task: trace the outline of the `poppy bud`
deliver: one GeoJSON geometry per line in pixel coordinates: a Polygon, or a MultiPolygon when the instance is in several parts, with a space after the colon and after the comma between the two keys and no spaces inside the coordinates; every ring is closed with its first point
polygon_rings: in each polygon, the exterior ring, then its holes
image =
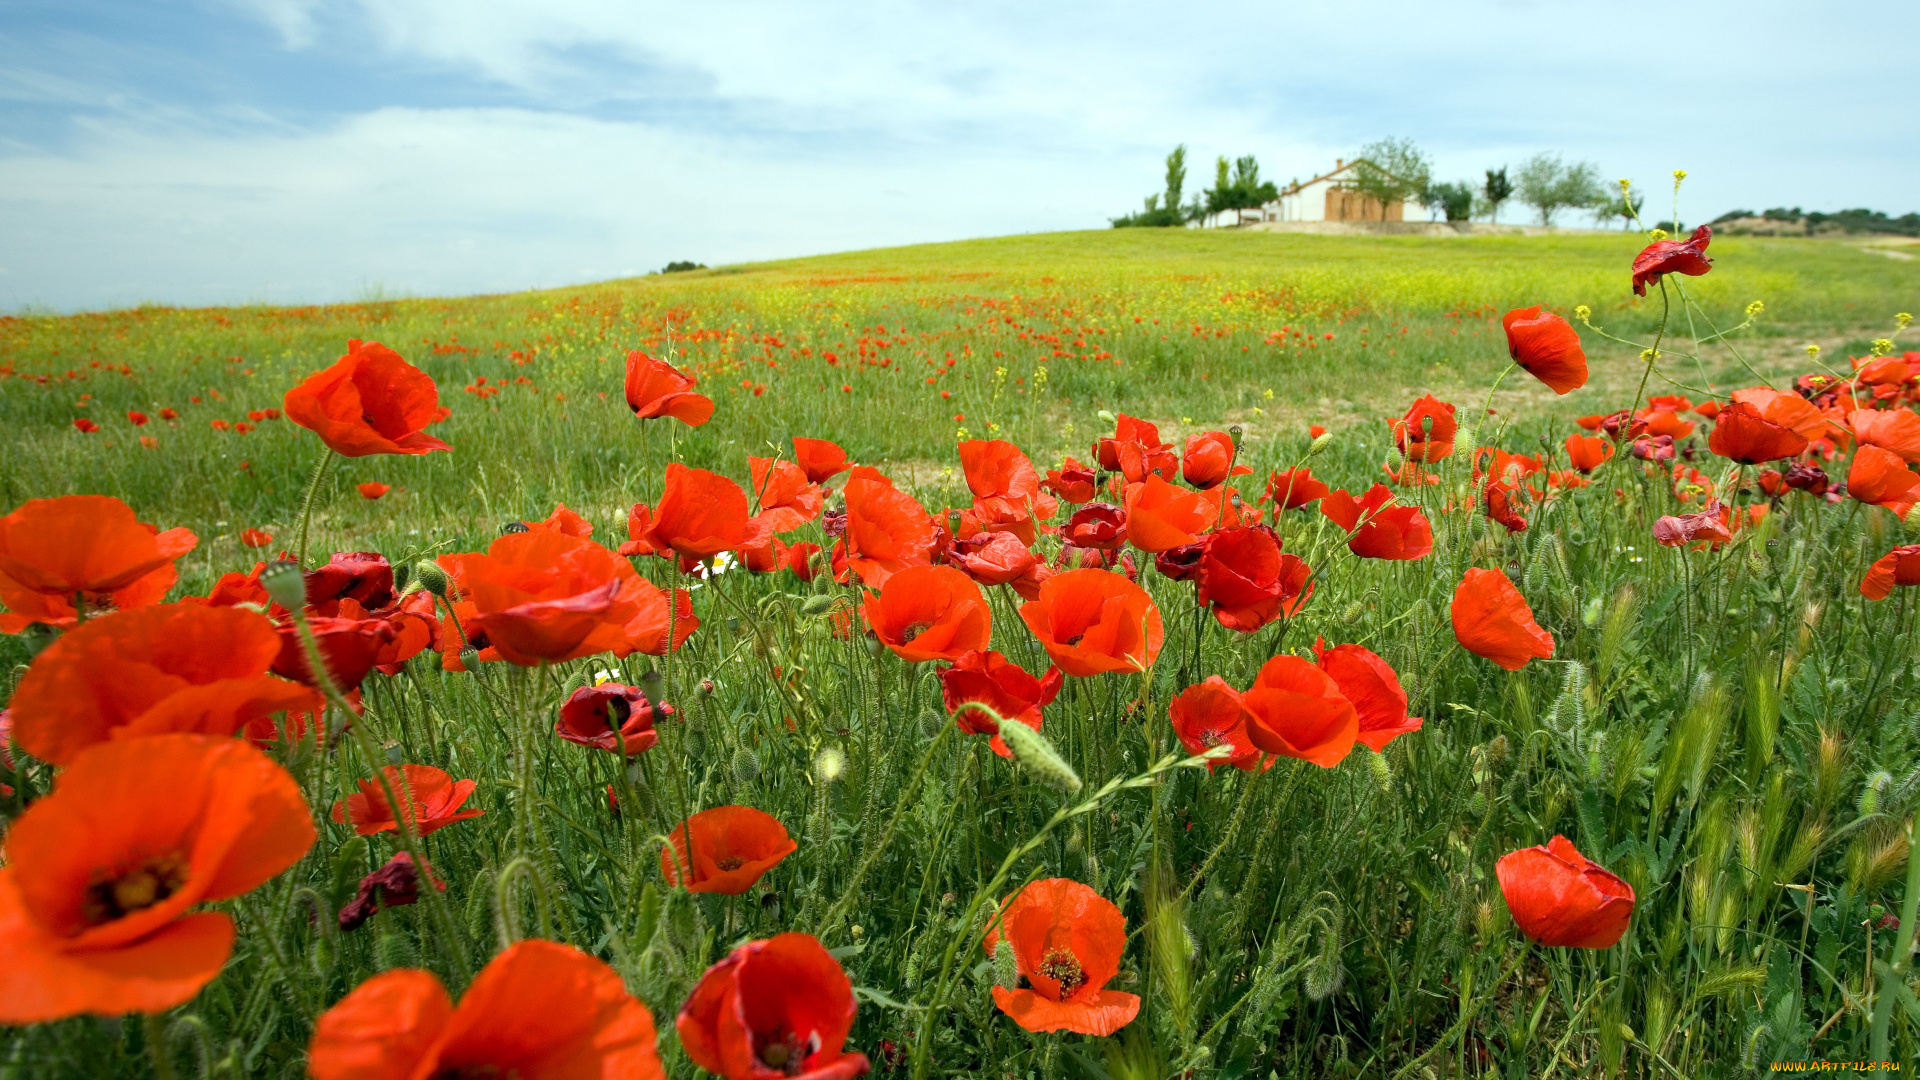
{"type": "Polygon", "coordinates": [[[873,658],[878,659],[886,654],[887,646],[876,637],[866,637],[864,642],[866,649],[873,658]]]}
{"type": "Polygon", "coordinates": [[[736,783],[743,785],[751,784],[758,778],[761,768],[759,759],[752,749],[742,745],[734,753],[731,766],[736,783]]]}
{"type": "Polygon", "coordinates": [[[299,611],[305,605],[305,580],[298,564],[290,560],[281,559],[271,563],[260,573],[259,582],[274,602],[290,611],[299,611]]]}
{"type": "Polygon", "coordinates": [[[801,606],[802,613],[811,616],[825,615],[833,605],[833,597],[826,595],[812,595],[801,606]]]}
{"type": "Polygon", "coordinates": [[[562,686],[561,697],[563,701],[569,698],[578,690],[591,685],[590,678],[586,672],[578,671],[567,677],[562,686]]]}
{"type": "Polygon", "coordinates": [[[1035,774],[1036,779],[1064,793],[1071,794],[1082,788],[1082,780],[1045,736],[1021,723],[1000,724],[1000,736],[1012,752],[1014,759],[1035,774]]]}
{"type": "Polygon", "coordinates": [[[1350,626],[1358,623],[1364,615],[1365,605],[1359,601],[1351,602],[1342,614],[1342,623],[1350,626]]]}
{"type": "Polygon", "coordinates": [[[397,593],[403,594],[407,592],[410,579],[411,565],[404,563],[390,567],[393,575],[393,587],[397,593]]]}
{"type": "Polygon", "coordinates": [[[995,985],[1008,990],[1015,990],[1019,988],[1020,978],[1013,947],[1009,940],[1003,938],[996,942],[992,958],[995,985]]]}
{"type": "Polygon", "coordinates": [[[651,702],[660,699],[664,680],[658,669],[650,668],[640,677],[640,686],[651,702]]]}
{"type": "Polygon", "coordinates": [[[832,783],[844,775],[848,762],[845,753],[837,747],[829,746],[822,749],[815,757],[814,767],[817,778],[824,783],[832,783]]]}
{"type": "Polygon", "coordinates": [[[1117,422],[1117,417],[1108,410],[1102,409],[1097,412],[1098,418],[1107,423],[1112,424],[1117,422]]]}
{"type": "Polygon", "coordinates": [[[920,730],[924,736],[930,739],[936,737],[946,725],[946,716],[937,710],[929,707],[922,710],[919,719],[920,730]]]}
{"type": "Polygon", "coordinates": [[[1383,795],[1391,795],[1393,788],[1393,774],[1387,758],[1384,754],[1375,753],[1366,755],[1371,772],[1378,787],[1383,795]]]}
{"type": "Polygon", "coordinates": [[[708,748],[707,739],[704,732],[697,728],[689,728],[686,733],[685,742],[685,748],[688,756],[696,760],[704,758],[708,748]]]}
{"type": "Polygon", "coordinates": [[[527,523],[519,521],[511,521],[502,526],[501,530],[501,535],[509,535],[529,532],[530,528],[527,523]]]}
{"type": "Polygon", "coordinates": [[[443,600],[447,598],[450,582],[445,570],[432,560],[422,560],[414,564],[412,575],[422,588],[443,600]]]}
{"type": "Polygon", "coordinates": [[[1323,452],[1333,439],[1333,434],[1329,432],[1315,436],[1310,444],[1308,452],[1309,456],[1316,456],[1323,452]]]}

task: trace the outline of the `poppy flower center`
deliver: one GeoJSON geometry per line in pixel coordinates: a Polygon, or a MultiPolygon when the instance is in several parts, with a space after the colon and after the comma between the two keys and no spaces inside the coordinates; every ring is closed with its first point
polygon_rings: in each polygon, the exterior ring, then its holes
{"type": "Polygon", "coordinates": [[[164,901],[184,884],[188,876],[188,861],[178,853],[151,859],[114,879],[100,881],[90,886],[82,903],[82,918],[89,927],[111,922],[164,901]]]}
{"type": "Polygon", "coordinates": [[[512,1080],[519,1075],[517,1071],[490,1064],[468,1064],[449,1068],[434,1074],[433,1080],[512,1080]]]}
{"type": "Polygon", "coordinates": [[[1221,731],[1217,729],[1209,729],[1200,733],[1200,741],[1208,748],[1231,744],[1231,740],[1221,731]]]}
{"type": "Polygon", "coordinates": [[[1038,974],[1059,983],[1059,999],[1064,1001],[1069,998],[1088,981],[1084,971],[1077,959],[1071,952],[1061,949],[1053,949],[1046,952],[1039,967],[1038,974]]]}
{"type": "Polygon", "coordinates": [[[909,643],[932,627],[933,623],[929,621],[922,621],[909,624],[902,630],[902,643],[909,643]]]}
{"type": "Polygon", "coordinates": [[[816,1031],[803,1040],[797,1033],[780,1032],[761,1040],[756,1050],[756,1057],[766,1067],[777,1070],[789,1076],[796,1076],[804,1071],[809,1058],[818,1053],[821,1043],[816,1031]]]}
{"type": "Polygon", "coordinates": [[[718,860],[715,865],[723,872],[730,872],[739,869],[746,864],[746,860],[740,856],[734,855],[718,860]]]}

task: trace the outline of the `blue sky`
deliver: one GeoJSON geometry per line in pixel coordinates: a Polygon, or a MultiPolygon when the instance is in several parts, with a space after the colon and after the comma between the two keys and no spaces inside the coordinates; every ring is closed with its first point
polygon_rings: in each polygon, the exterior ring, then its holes
{"type": "Polygon", "coordinates": [[[1100,227],[1160,187],[1161,158],[1178,141],[1191,147],[1189,190],[1207,183],[1213,156],[1256,153],[1269,178],[1308,177],[1382,135],[1414,138],[1449,179],[1553,150],[1664,193],[1670,169],[1688,169],[1682,217],[1701,221],[1735,207],[1920,209],[1905,66],[1871,47],[1920,33],[1920,4],[1577,3],[1554,0],[1348,0],[1342,3],[652,3],[616,0],[0,0],[0,308],[341,300],[372,293],[457,294],[589,281],[653,270],[674,258],[716,263],[1019,232],[1100,227]]]}

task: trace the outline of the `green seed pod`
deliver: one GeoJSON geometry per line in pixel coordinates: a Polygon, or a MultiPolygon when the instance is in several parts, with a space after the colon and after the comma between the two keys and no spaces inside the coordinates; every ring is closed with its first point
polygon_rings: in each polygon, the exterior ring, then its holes
{"type": "Polygon", "coordinates": [[[1357,624],[1365,614],[1365,605],[1357,600],[1348,605],[1342,615],[1342,622],[1349,626],[1357,624]]]}
{"type": "Polygon", "coordinates": [[[1010,941],[1003,937],[997,941],[993,956],[994,984],[1008,990],[1018,990],[1020,979],[1015,953],[1010,941]]]}
{"type": "Polygon", "coordinates": [[[1391,795],[1393,788],[1393,775],[1391,767],[1384,754],[1376,752],[1368,755],[1368,764],[1372,775],[1378,787],[1383,795],[1391,795]]]}
{"type": "Polygon", "coordinates": [[[404,594],[408,589],[411,578],[411,565],[404,562],[391,567],[394,580],[393,586],[396,592],[404,594]]]}
{"type": "Polygon", "coordinates": [[[376,965],[381,971],[418,966],[416,952],[411,941],[401,932],[384,930],[377,939],[374,952],[376,965]]]}
{"type": "Polygon", "coordinates": [[[686,732],[685,741],[686,752],[690,757],[697,760],[705,758],[708,748],[708,740],[703,730],[689,727],[686,732]]]}
{"type": "Polygon", "coordinates": [[[414,564],[412,575],[421,587],[444,600],[449,596],[450,580],[444,569],[432,560],[420,560],[414,564]]]}
{"type": "Polygon", "coordinates": [[[290,560],[282,559],[273,562],[263,569],[259,581],[273,602],[290,611],[300,611],[305,605],[305,587],[304,576],[298,564],[290,560]]]}
{"type": "Polygon", "coordinates": [[[753,783],[760,774],[761,764],[758,757],[752,749],[742,745],[734,753],[731,765],[734,778],[738,784],[745,785],[753,783]]]}
{"type": "Polygon", "coordinates": [[[830,568],[830,561],[824,552],[816,552],[809,558],[809,564],[812,571],[811,588],[816,595],[829,595],[835,583],[830,568]]]}
{"type": "Polygon", "coordinates": [[[1083,785],[1080,777],[1045,736],[1017,721],[1006,721],[999,725],[1001,738],[1012,752],[1014,759],[1033,774],[1037,780],[1064,793],[1070,794],[1079,791],[1083,785]]]}
{"type": "Polygon", "coordinates": [[[1322,453],[1331,443],[1334,437],[1332,433],[1328,432],[1315,437],[1310,444],[1308,452],[1309,456],[1316,456],[1322,453]]]}
{"type": "Polygon", "coordinates": [[[924,737],[931,739],[939,735],[947,721],[946,715],[929,706],[919,714],[919,728],[924,737]]]}
{"type": "Polygon", "coordinates": [[[833,605],[833,599],[830,595],[815,594],[807,599],[801,606],[802,613],[811,616],[818,616],[826,614],[833,605]]]}
{"type": "Polygon", "coordinates": [[[470,673],[477,672],[481,662],[478,650],[470,646],[461,650],[459,654],[459,659],[463,667],[470,673]]]}

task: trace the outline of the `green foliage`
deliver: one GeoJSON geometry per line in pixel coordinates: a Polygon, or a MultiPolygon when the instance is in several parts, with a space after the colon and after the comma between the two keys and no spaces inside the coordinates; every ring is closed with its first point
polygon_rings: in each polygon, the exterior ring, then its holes
{"type": "Polygon", "coordinates": [[[1459,222],[1471,220],[1475,202],[1475,191],[1468,182],[1444,182],[1431,185],[1428,190],[1428,197],[1442,209],[1448,222],[1459,222]]]}
{"type": "Polygon", "coordinates": [[[1608,191],[1601,183],[1598,167],[1590,162],[1565,163],[1559,154],[1541,152],[1522,165],[1514,191],[1522,201],[1536,210],[1543,226],[1551,226],[1555,214],[1563,210],[1593,210],[1605,206],[1610,208],[1608,191]]]}
{"type": "Polygon", "coordinates": [[[1388,137],[1363,146],[1354,160],[1352,188],[1363,196],[1374,199],[1383,208],[1396,201],[1426,201],[1432,170],[1431,159],[1409,139],[1388,137]]]}
{"type": "Polygon", "coordinates": [[[1500,169],[1487,169],[1481,193],[1485,200],[1490,220],[1497,223],[1499,208],[1514,195],[1514,187],[1508,176],[1508,169],[1503,165],[1500,169]]]}
{"type": "Polygon", "coordinates": [[[1204,212],[1208,217],[1240,209],[1254,209],[1279,198],[1277,187],[1270,181],[1261,181],[1259,174],[1259,166],[1254,156],[1249,155],[1234,159],[1230,175],[1228,160],[1223,155],[1216,160],[1216,174],[1214,186],[1204,193],[1204,212]]]}
{"type": "Polygon", "coordinates": [[[1171,227],[1184,225],[1196,215],[1196,210],[1181,206],[1181,201],[1186,175],[1186,148],[1183,144],[1176,147],[1166,158],[1165,189],[1162,194],[1147,196],[1142,211],[1111,220],[1113,228],[1142,227],[1171,227]]]}

